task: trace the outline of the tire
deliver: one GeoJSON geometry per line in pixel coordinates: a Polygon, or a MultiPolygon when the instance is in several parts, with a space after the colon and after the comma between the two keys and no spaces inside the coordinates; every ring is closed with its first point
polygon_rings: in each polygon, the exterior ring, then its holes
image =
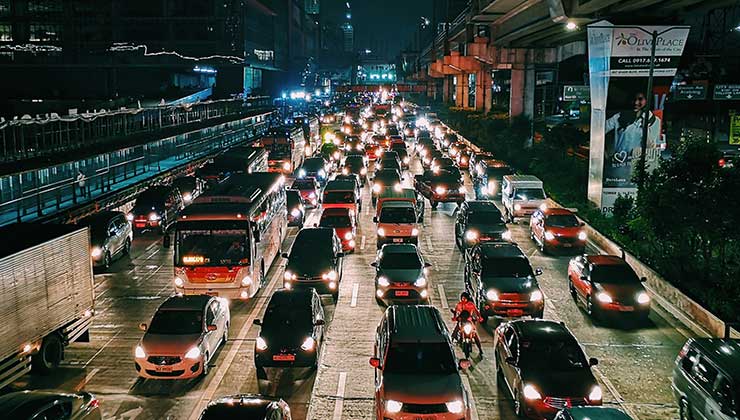
{"type": "Polygon", "coordinates": [[[224,335],[223,333],[222,341],[222,345],[225,345],[228,341],[228,336],[229,326],[228,322],[225,326],[224,335]]]}
{"type": "Polygon", "coordinates": [[[457,247],[461,252],[464,251],[461,239],[458,235],[455,235],[455,242],[457,246],[457,247]]]}
{"type": "Polygon", "coordinates": [[[572,281],[569,280],[569,288],[570,294],[573,299],[573,300],[577,302],[577,292],[572,281]]]}
{"type": "Polygon", "coordinates": [[[430,199],[430,204],[432,209],[435,210],[437,209],[439,203],[435,202],[437,201],[431,200],[430,199]]]}
{"type": "Polygon", "coordinates": [[[338,302],[338,297],[339,293],[338,291],[332,294],[332,299],[335,304],[338,302]]]}
{"type": "Polygon", "coordinates": [[[463,346],[462,344],[464,354],[466,359],[469,359],[472,351],[472,343],[468,342],[463,342],[463,346]]]}
{"type": "Polygon", "coordinates": [[[201,377],[206,377],[208,374],[210,369],[208,364],[210,360],[209,354],[207,351],[204,356],[203,362],[203,366],[202,370],[201,377]]]}
{"type": "Polygon", "coordinates": [[[131,247],[131,241],[128,237],[125,241],[123,249],[123,254],[126,255],[130,255],[131,247]]]}
{"type": "Polygon", "coordinates": [[[687,400],[684,398],[682,398],[679,404],[679,416],[680,420],[693,420],[693,416],[691,414],[690,407],[687,400]]]}
{"type": "Polygon", "coordinates": [[[523,404],[519,395],[519,392],[515,392],[513,396],[514,411],[517,418],[525,418],[524,409],[524,404],[523,404]]]}
{"type": "Polygon", "coordinates": [[[256,366],[256,375],[258,379],[265,380],[267,379],[267,375],[265,370],[264,367],[260,366],[256,366]]]}
{"type": "Polygon", "coordinates": [[[45,375],[51,373],[54,369],[58,367],[63,358],[64,348],[61,338],[58,334],[52,333],[44,338],[38,353],[35,354],[32,358],[32,369],[35,373],[39,373],[45,375]]]}

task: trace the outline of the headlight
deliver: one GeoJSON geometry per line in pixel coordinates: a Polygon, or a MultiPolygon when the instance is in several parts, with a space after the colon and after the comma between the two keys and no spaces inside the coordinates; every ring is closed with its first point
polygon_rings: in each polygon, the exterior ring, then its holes
{"type": "Polygon", "coordinates": [[[427,282],[426,278],[422,277],[420,277],[414,282],[414,286],[419,287],[425,287],[427,283],[427,282]]]}
{"type": "Polygon", "coordinates": [[[419,232],[420,231],[416,228],[412,228],[411,235],[414,236],[418,236],[419,232]]]}
{"type": "Polygon", "coordinates": [[[192,199],[192,194],[190,193],[184,193],[183,196],[183,200],[187,202],[191,201],[192,199]]]}
{"type": "Polygon", "coordinates": [[[287,171],[291,170],[292,166],[291,163],[287,162],[286,161],[283,165],[283,169],[287,171]]]}
{"type": "Polygon", "coordinates": [[[267,349],[269,347],[268,346],[265,340],[260,336],[259,335],[256,339],[256,342],[255,342],[257,350],[263,351],[267,349]]]}
{"type": "Polygon", "coordinates": [[[298,175],[299,178],[305,177],[307,173],[306,172],[304,169],[300,169],[302,170],[299,170],[298,175]]]}
{"type": "Polygon", "coordinates": [[[464,323],[463,329],[464,333],[468,335],[472,333],[473,329],[472,324],[468,323],[466,323],[465,325],[464,323]]]}
{"type": "Polygon", "coordinates": [[[377,233],[377,235],[382,237],[385,236],[385,232],[383,228],[381,227],[382,228],[378,228],[377,233]]]}
{"type": "Polygon", "coordinates": [[[296,279],[296,275],[291,272],[287,270],[284,273],[284,279],[287,280],[294,280],[296,279]]]}
{"type": "Polygon", "coordinates": [[[332,270],[327,273],[323,274],[322,277],[325,280],[329,280],[334,281],[337,279],[337,275],[336,271],[332,270]]]}
{"type": "Polygon", "coordinates": [[[637,302],[640,304],[646,304],[650,302],[650,296],[645,292],[640,292],[637,297],[637,302]]]}
{"type": "Polygon", "coordinates": [[[489,289],[486,293],[486,298],[490,301],[498,301],[499,297],[498,298],[498,293],[494,290],[493,289],[489,289]]]}
{"type": "Polygon", "coordinates": [[[496,190],[496,183],[492,181],[488,183],[488,190],[489,194],[493,194],[496,190]]]}
{"type": "Polygon", "coordinates": [[[152,221],[156,221],[161,219],[161,218],[158,214],[154,213],[151,213],[149,216],[149,220],[152,221]]]}
{"type": "Polygon", "coordinates": [[[242,279],[241,284],[244,287],[246,287],[252,284],[252,280],[250,276],[247,276],[242,279]]]}
{"type": "Polygon", "coordinates": [[[463,412],[464,406],[462,401],[457,400],[455,401],[445,403],[446,406],[449,412],[455,414],[459,414],[463,412]]]}
{"type": "Polygon", "coordinates": [[[320,169],[317,174],[318,174],[318,176],[323,178],[324,177],[326,176],[326,173],[324,169],[320,169]]]}
{"type": "Polygon", "coordinates": [[[311,337],[307,337],[302,344],[301,347],[302,350],[307,351],[313,350],[315,346],[315,340],[311,337]]]}
{"type": "Polygon", "coordinates": [[[465,239],[469,241],[473,241],[477,240],[479,236],[478,232],[470,230],[469,230],[465,232],[465,239]]]}
{"type": "Polygon", "coordinates": [[[402,187],[400,183],[396,183],[395,185],[394,183],[394,190],[398,192],[402,191],[402,187]]]}
{"type": "Polygon", "coordinates": [[[599,302],[606,303],[612,303],[613,301],[612,299],[607,293],[603,292],[599,292],[596,296],[596,297],[599,302]]]}
{"type": "Polygon", "coordinates": [[[362,176],[363,175],[366,175],[367,173],[367,169],[365,168],[361,168],[360,172],[362,176]]]}
{"type": "Polygon", "coordinates": [[[196,347],[191,348],[185,355],[186,360],[187,359],[196,359],[200,357],[201,353],[201,352],[200,348],[196,346],[196,347]]]}
{"type": "Polygon", "coordinates": [[[522,208],[520,204],[515,204],[514,206],[514,210],[516,211],[520,211],[522,208]]]}
{"type": "Polygon", "coordinates": [[[332,156],[333,156],[334,159],[338,160],[340,156],[339,152],[334,152],[332,156]]]}
{"type": "Polygon", "coordinates": [[[386,410],[388,413],[392,413],[394,414],[400,412],[403,406],[404,405],[400,402],[393,400],[387,400],[385,406],[386,410]]]}
{"type": "Polygon", "coordinates": [[[539,209],[543,211],[544,211],[548,208],[547,207],[546,203],[542,203],[541,205],[540,203],[539,209]]]}
{"type": "Polygon", "coordinates": [[[543,299],[543,295],[541,291],[540,290],[536,290],[532,292],[530,296],[530,301],[533,302],[542,301],[543,299]]]}
{"type": "Polygon", "coordinates": [[[408,164],[410,162],[410,158],[408,157],[404,157],[403,159],[403,163],[406,164],[408,164]]]}
{"type": "Polygon", "coordinates": [[[467,163],[467,159],[465,158],[461,158],[461,163],[467,163]]]}
{"type": "Polygon", "coordinates": [[[531,400],[537,400],[542,398],[540,393],[538,391],[533,385],[529,384],[526,384],[523,389],[523,393],[525,398],[531,400]]]}
{"type": "Polygon", "coordinates": [[[601,401],[603,397],[603,394],[601,388],[597,385],[592,388],[592,389],[588,397],[589,401],[601,401]]]}
{"type": "Polygon", "coordinates": [[[440,195],[445,194],[446,190],[447,192],[446,188],[439,186],[435,188],[435,192],[440,195]]]}
{"type": "Polygon", "coordinates": [[[511,231],[507,230],[501,234],[501,238],[508,241],[512,240],[512,235],[511,231]]]}
{"type": "Polygon", "coordinates": [[[352,232],[347,232],[346,234],[345,232],[344,238],[345,240],[349,240],[353,239],[353,235],[352,232]]]}
{"type": "Polygon", "coordinates": [[[184,283],[183,279],[179,277],[175,277],[174,282],[175,286],[178,287],[183,287],[184,283]]]}
{"type": "Polygon", "coordinates": [[[381,189],[381,185],[378,183],[374,183],[372,189],[373,192],[378,193],[379,193],[381,189]]]}
{"type": "Polygon", "coordinates": [[[379,278],[378,276],[377,282],[379,286],[386,287],[390,285],[390,283],[386,276],[380,276],[379,278]]]}
{"type": "Polygon", "coordinates": [[[146,354],[142,346],[138,345],[140,346],[136,346],[135,351],[135,357],[138,358],[146,358],[146,354]]]}
{"type": "Polygon", "coordinates": [[[311,199],[315,199],[316,197],[316,196],[315,192],[310,192],[309,194],[309,198],[311,199]]]}
{"type": "Polygon", "coordinates": [[[582,241],[585,241],[587,239],[587,235],[585,231],[580,231],[578,234],[578,239],[582,241]]]}
{"type": "Polygon", "coordinates": [[[545,236],[545,240],[550,241],[554,240],[555,239],[555,235],[551,232],[549,231],[545,231],[544,238],[545,236]]]}
{"type": "Polygon", "coordinates": [[[93,247],[91,251],[91,255],[93,258],[97,258],[101,256],[102,254],[102,249],[99,247],[93,247]]]}
{"type": "Polygon", "coordinates": [[[126,216],[126,219],[129,221],[133,221],[134,219],[134,215],[130,213],[129,212],[126,216]]]}
{"type": "Polygon", "coordinates": [[[300,215],[300,210],[297,208],[295,208],[291,210],[291,215],[294,217],[299,217],[300,215]]]}
{"type": "Polygon", "coordinates": [[[458,193],[460,193],[465,194],[466,192],[466,188],[464,186],[460,186],[458,189],[458,193]]]}

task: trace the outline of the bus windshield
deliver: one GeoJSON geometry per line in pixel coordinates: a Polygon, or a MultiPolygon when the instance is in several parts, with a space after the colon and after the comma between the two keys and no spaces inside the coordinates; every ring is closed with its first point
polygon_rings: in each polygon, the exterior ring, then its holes
{"type": "Polygon", "coordinates": [[[178,264],[191,266],[249,265],[250,254],[249,250],[248,231],[244,229],[183,229],[177,231],[176,252],[176,260],[178,264]]]}

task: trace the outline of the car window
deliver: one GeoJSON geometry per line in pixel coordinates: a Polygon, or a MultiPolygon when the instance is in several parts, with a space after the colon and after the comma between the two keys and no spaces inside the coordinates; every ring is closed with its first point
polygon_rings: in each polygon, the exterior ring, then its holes
{"type": "Polygon", "coordinates": [[[42,412],[35,415],[32,419],[35,420],[65,420],[71,418],[72,404],[68,401],[64,401],[53,405],[42,412]]]}
{"type": "Polygon", "coordinates": [[[692,370],[698,357],[698,354],[695,348],[691,348],[683,358],[680,363],[681,363],[681,367],[685,372],[690,373],[692,370]]]}
{"type": "Polygon", "coordinates": [[[512,334],[510,338],[507,342],[507,346],[512,357],[517,358],[517,360],[519,355],[518,346],[518,339],[516,335],[517,334],[512,334]]]}
{"type": "Polygon", "coordinates": [[[692,372],[692,376],[707,393],[712,394],[714,390],[714,383],[719,372],[711,365],[706,357],[700,357],[692,372]]]}
{"type": "Polygon", "coordinates": [[[210,325],[214,323],[215,318],[215,314],[214,310],[213,305],[209,305],[207,309],[206,310],[206,325],[210,325]]]}

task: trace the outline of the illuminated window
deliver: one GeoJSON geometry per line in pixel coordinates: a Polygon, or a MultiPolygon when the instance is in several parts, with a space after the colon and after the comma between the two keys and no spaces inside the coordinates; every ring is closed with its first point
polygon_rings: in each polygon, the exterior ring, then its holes
{"type": "Polygon", "coordinates": [[[38,13],[61,12],[62,10],[62,2],[55,0],[28,0],[28,11],[32,13],[38,13]]]}
{"type": "Polygon", "coordinates": [[[61,41],[61,25],[57,24],[49,24],[32,23],[30,26],[30,32],[29,41],[61,41]]]}
{"type": "Polygon", "coordinates": [[[10,0],[0,0],[0,16],[5,15],[9,15],[10,13],[10,0]]]}
{"type": "Polygon", "coordinates": [[[0,24],[0,41],[11,41],[13,40],[12,27],[10,24],[0,24]]]}

